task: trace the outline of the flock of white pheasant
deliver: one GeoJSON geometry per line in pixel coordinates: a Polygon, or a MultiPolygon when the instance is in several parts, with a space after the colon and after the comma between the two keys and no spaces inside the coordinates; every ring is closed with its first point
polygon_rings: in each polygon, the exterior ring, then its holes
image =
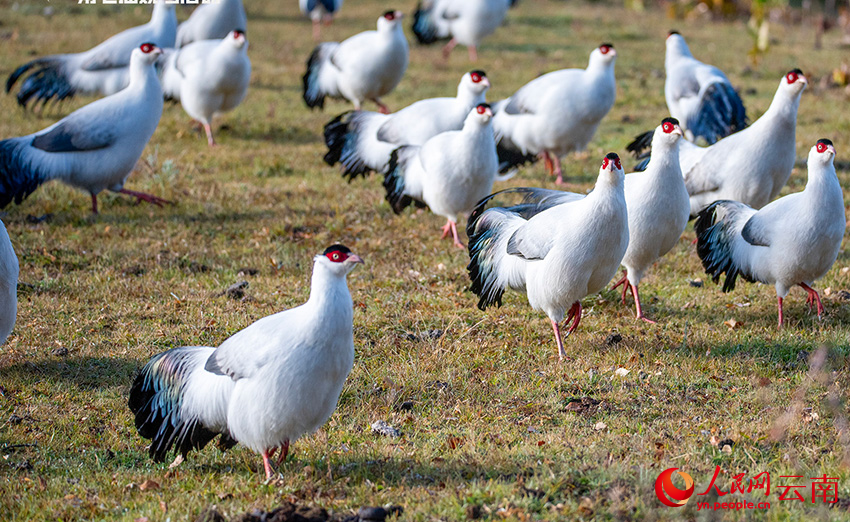
{"type": "MultiPolygon", "coordinates": [[[[407,69],[409,50],[399,10],[380,15],[376,30],[359,33],[342,42],[320,43],[309,58],[303,80],[303,98],[309,108],[323,108],[327,97],[348,99],[355,109],[333,118],[324,128],[328,165],[338,164],[349,181],[372,172],[383,175],[388,203],[397,214],[412,204],[447,218],[441,234],[465,249],[457,223],[468,215],[469,275],[481,309],[499,303],[506,288],[526,293],[529,304],[550,318],[560,358],[565,358],[561,321],[570,335],[581,323],[583,297],[600,291],[623,265],[622,298],[632,292],[637,318],[650,322],[641,306],[637,287],[651,265],[675,246],[690,219],[696,218],[697,252],[715,282],[725,273],[724,291],[733,289],[737,277],[775,285],[781,327],[784,299],[793,286],[802,286],[820,315],[824,309],[813,283],[830,269],[837,257],[846,226],[843,195],[833,164],[836,152],[831,140],[821,139],[810,149],[806,190],[774,200],[794,168],[796,114],[808,79],[796,68],[781,78],[772,104],[760,118],[749,124],[742,101],[721,70],[694,59],[683,37],[674,31],[667,36],[665,96],[671,116],[628,147],[643,159],[636,172],[626,176],[617,153],[604,156],[594,189],[588,195],[536,188],[515,188],[492,194],[493,183],[513,175],[524,163],[542,159],[559,184],[563,181],[562,157],[585,149],[616,99],[615,47],[607,42],[592,50],[586,69],[562,69],[531,80],[510,97],[490,105],[484,100],[491,81],[481,69],[463,74],[455,97],[425,99],[392,113],[380,98],[398,86],[407,69]],[[366,101],[376,104],[381,113],[361,110],[366,101]]],[[[168,201],[123,187],[159,122],[165,99],[178,100],[188,114],[203,125],[210,145],[215,145],[211,124],[214,115],[236,108],[246,95],[251,74],[246,33],[247,19],[241,0],[222,0],[199,7],[178,27],[174,5],[157,2],[150,23],[124,31],[86,52],[42,57],[17,68],[7,80],[7,92],[20,82],[17,99],[23,107],[86,92],[104,95],[40,132],[0,141],[0,208],[22,201],[40,185],[54,178],[89,193],[96,214],[98,193],[110,189],[160,206],[168,201]]],[[[320,427],[332,413],[354,358],[352,304],[345,277],[362,259],[343,245],[333,245],[314,258],[310,298],[304,305],[263,318],[216,347],[182,347],[154,356],[133,383],[129,401],[140,434],[151,440],[150,455],[160,461],[173,449],[178,462],[219,435],[224,448],[239,442],[262,455],[267,476],[272,476],[274,452],[285,458],[291,441],[320,427]]],[[[432,0],[417,7],[412,28],[421,44],[447,39],[444,54],[461,43],[475,60],[477,45],[501,25],[513,2],[508,0],[432,0]]],[[[6,230],[0,223],[0,345],[15,323],[18,263],[6,230]]],[[[341,0],[300,0],[301,10],[312,18],[316,40],[341,6],[341,0]]]]}

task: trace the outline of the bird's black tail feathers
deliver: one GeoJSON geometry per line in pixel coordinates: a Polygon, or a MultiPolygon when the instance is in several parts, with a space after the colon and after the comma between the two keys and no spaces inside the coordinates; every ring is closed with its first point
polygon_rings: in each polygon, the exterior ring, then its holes
{"type": "Polygon", "coordinates": [[[537,161],[538,156],[533,154],[525,154],[511,147],[506,147],[501,140],[497,143],[496,151],[499,163],[499,173],[504,174],[515,168],[537,161]]]}
{"type": "Polygon", "coordinates": [[[405,186],[404,173],[408,161],[417,151],[418,147],[412,146],[403,146],[394,150],[391,155],[388,170],[384,175],[383,185],[386,190],[386,198],[395,213],[399,214],[407,207],[412,204],[419,208],[426,208],[426,204],[405,194],[405,186]]]}
{"type": "Polygon", "coordinates": [[[319,85],[319,78],[320,72],[326,58],[325,46],[328,44],[320,44],[314,50],[308,59],[306,72],[303,76],[303,98],[308,107],[323,109],[326,96],[319,85]]]}
{"type": "Polygon", "coordinates": [[[633,141],[626,146],[626,150],[634,155],[637,159],[641,160],[634,169],[638,172],[644,171],[649,163],[651,156],[651,146],[654,130],[650,130],[635,137],[633,141]]]}
{"type": "Polygon", "coordinates": [[[479,297],[478,308],[483,311],[489,306],[496,305],[501,307],[504,288],[494,288],[493,276],[495,268],[493,252],[491,252],[498,238],[499,222],[481,219],[487,209],[487,204],[500,193],[495,193],[480,200],[469,217],[467,226],[468,246],[470,261],[467,268],[471,282],[470,290],[479,297]]]}
{"type": "Polygon", "coordinates": [[[726,275],[722,290],[727,293],[735,288],[736,280],[739,275],[749,282],[753,282],[757,279],[738,263],[733,255],[732,246],[735,236],[735,216],[744,205],[737,202],[725,200],[720,200],[712,203],[698,214],[695,224],[695,229],[697,236],[697,252],[701,260],[706,273],[710,275],[715,283],[719,282],[720,277],[724,272],[726,275]]]}
{"type": "MultiPolygon", "coordinates": [[[[184,457],[193,449],[200,449],[204,447],[219,434],[203,426],[198,419],[186,418],[181,408],[183,393],[189,373],[197,359],[196,348],[181,347],[173,349],[158,355],[151,359],[134,380],[129,397],[129,406],[135,417],[135,425],[141,437],[152,440],[148,452],[155,462],[163,462],[172,448],[184,457]]],[[[228,449],[237,442],[224,432],[219,442],[219,448],[228,449]]]]}
{"type": "Polygon", "coordinates": [[[350,182],[359,176],[365,177],[373,170],[364,163],[358,152],[357,147],[359,127],[357,123],[358,111],[347,111],[327,123],[324,128],[324,138],[328,150],[323,159],[330,166],[340,163],[342,167],[342,176],[350,182]]]}
{"type": "Polygon", "coordinates": [[[23,137],[0,141],[0,210],[13,202],[19,204],[38,188],[47,179],[30,160],[26,158],[29,137],[23,137]]]}
{"type": "Polygon", "coordinates": [[[686,123],[687,128],[693,136],[695,140],[700,137],[704,138],[708,144],[712,144],[721,139],[746,127],[747,123],[746,111],[740,98],[735,90],[727,83],[718,82],[707,86],[697,111],[686,123]]]}
{"type": "Polygon", "coordinates": [[[10,92],[12,88],[19,78],[32,69],[28,76],[22,81],[20,89],[16,96],[18,102],[22,107],[26,107],[34,97],[33,108],[40,102],[44,104],[51,100],[61,101],[74,95],[76,90],[70,83],[64,70],[62,61],[55,58],[47,57],[32,61],[17,68],[8,78],[6,84],[6,93],[10,92]]]}
{"type": "Polygon", "coordinates": [[[434,14],[432,6],[424,7],[420,1],[413,15],[413,20],[412,29],[419,43],[423,45],[433,44],[440,39],[437,29],[433,19],[434,14]]]}

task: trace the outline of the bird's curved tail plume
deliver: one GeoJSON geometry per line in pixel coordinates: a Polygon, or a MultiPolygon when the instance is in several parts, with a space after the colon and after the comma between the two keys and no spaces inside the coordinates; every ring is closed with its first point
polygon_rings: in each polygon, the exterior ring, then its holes
{"type": "MultiPolygon", "coordinates": [[[[205,362],[214,349],[205,347],[182,347],[167,351],[152,358],[145,366],[134,381],[130,391],[129,406],[135,417],[135,425],[140,435],[151,440],[149,454],[157,462],[163,462],[172,448],[184,457],[193,449],[201,449],[220,433],[204,426],[198,412],[193,412],[191,405],[187,403],[187,391],[196,372],[203,371],[205,362]]],[[[226,397],[231,380],[225,376],[210,376],[219,379],[219,385],[206,390],[210,404],[224,400],[226,410],[226,397]]],[[[236,443],[227,433],[223,433],[219,445],[224,449],[231,447],[236,443]]]]}
{"type": "Polygon", "coordinates": [[[323,89],[320,83],[322,70],[332,51],[337,44],[328,42],[318,45],[311,54],[307,62],[307,69],[303,77],[303,98],[308,107],[323,109],[326,96],[329,95],[323,89]]]}
{"type": "Polygon", "coordinates": [[[23,137],[0,141],[0,210],[13,202],[19,204],[48,179],[40,172],[32,159],[27,157],[28,141],[32,137],[23,137]]]}
{"type": "Polygon", "coordinates": [[[415,146],[403,146],[394,150],[391,155],[388,170],[384,175],[383,185],[386,190],[386,198],[395,213],[399,214],[409,205],[414,204],[421,209],[427,206],[422,202],[413,198],[405,193],[406,184],[405,173],[408,162],[418,154],[419,147],[415,146]]]}
{"type": "Polygon", "coordinates": [[[523,153],[515,148],[505,145],[502,140],[498,140],[496,148],[499,165],[499,173],[504,174],[526,164],[534,163],[538,158],[536,155],[523,153]]]}
{"type": "Polygon", "coordinates": [[[736,244],[746,241],[741,237],[741,231],[749,218],[755,211],[742,203],[728,200],[720,200],[712,203],[698,214],[695,224],[695,230],[697,234],[697,251],[706,273],[710,275],[715,283],[719,282],[720,276],[725,273],[726,277],[722,288],[724,292],[733,291],[738,275],[750,282],[757,280],[747,267],[736,244]]]}
{"type": "Polygon", "coordinates": [[[323,159],[330,166],[340,163],[342,167],[342,176],[350,182],[360,176],[366,177],[373,169],[365,161],[359,149],[360,133],[365,122],[362,121],[366,114],[361,111],[347,111],[327,123],[324,128],[324,138],[328,150],[323,159]]]}
{"type": "Polygon", "coordinates": [[[6,93],[10,92],[15,83],[26,73],[32,69],[28,76],[22,80],[21,86],[16,96],[19,105],[25,108],[34,97],[34,106],[41,102],[46,103],[53,99],[60,101],[74,95],[76,90],[69,81],[61,60],[49,57],[34,60],[17,68],[8,78],[6,84],[6,93]]]}
{"type": "Polygon", "coordinates": [[[424,45],[428,45],[434,43],[440,39],[437,27],[433,18],[435,14],[433,8],[433,2],[429,5],[424,5],[421,1],[414,12],[413,17],[412,29],[419,43],[424,45]]]}
{"type": "Polygon", "coordinates": [[[639,135],[630,143],[626,146],[626,150],[634,155],[637,159],[641,160],[636,166],[634,170],[637,172],[644,171],[649,163],[651,155],[651,146],[654,130],[650,130],[639,135]]]}
{"type": "Polygon", "coordinates": [[[735,90],[727,83],[717,82],[706,87],[698,109],[685,123],[687,129],[693,136],[695,140],[702,136],[710,145],[715,142],[746,127],[747,123],[746,111],[740,98],[735,90]]]}

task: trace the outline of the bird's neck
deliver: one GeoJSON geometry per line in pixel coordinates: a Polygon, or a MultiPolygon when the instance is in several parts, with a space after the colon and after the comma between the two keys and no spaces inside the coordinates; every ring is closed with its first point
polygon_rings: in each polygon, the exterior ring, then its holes
{"type": "Polygon", "coordinates": [[[679,148],[678,144],[672,145],[665,143],[663,144],[653,144],[651,149],[653,152],[652,159],[647,169],[660,174],[660,177],[670,179],[674,177],[681,177],[681,169],[670,168],[679,166],[679,148]]]}
{"type": "MultiPolygon", "coordinates": [[[[151,20],[151,24],[160,25],[170,18],[174,12],[174,7],[170,5],[166,5],[163,0],[160,0],[154,4],[151,20]]],[[[152,42],[158,44],[160,42],[152,42]]]]}
{"type": "Polygon", "coordinates": [[[801,92],[794,95],[790,95],[786,92],[778,91],[775,95],[769,107],[761,119],[769,120],[772,119],[778,119],[792,122],[796,122],[801,92]]]}
{"type": "Polygon", "coordinates": [[[804,193],[812,203],[818,206],[826,205],[832,199],[837,198],[843,209],[843,196],[840,184],[835,173],[834,167],[821,165],[817,165],[808,167],[808,178],[804,193]]]}
{"type": "Polygon", "coordinates": [[[613,172],[604,171],[599,174],[594,190],[590,194],[598,193],[602,195],[619,192],[620,194],[624,194],[624,178],[613,172]]]}
{"type": "Polygon", "coordinates": [[[350,317],[352,313],[352,302],[345,277],[334,274],[320,265],[316,264],[312,275],[310,296],[307,304],[319,313],[328,313],[335,317],[350,317]]]}
{"type": "Polygon", "coordinates": [[[668,46],[665,58],[665,62],[673,62],[678,59],[683,58],[693,58],[693,57],[687,45],[683,41],[678,43],[672,43],[668,46]]]}
{"type": "Polygon", "coordinates": [[[462,86],[459,87],[456,99],[462,107],[468,107],[471,111],[471,108],[485,102],[485,97],[484,93],[479,93],[477,94],[462,86]]]}

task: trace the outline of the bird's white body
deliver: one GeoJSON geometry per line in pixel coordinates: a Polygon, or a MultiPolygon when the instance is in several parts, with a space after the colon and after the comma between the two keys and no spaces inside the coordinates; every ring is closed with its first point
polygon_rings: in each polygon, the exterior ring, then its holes
{"type": "Polygon", "coordinates": [[[614,71],[616,52],[611,47],[604,55],[599,48],[592,51],[587,69],[569,69],[552,72],[531,81],[506,100],[494,106],[494,126],[500,146],[526,154],[552,153],[559,157],[574,151],[583,151],[593,137],[600,122],[613,106],[616,95],[616,85],[614,71]]]}
{"type": "Polygon", "coordinates": [[[680,148],[680,164],[690,198],[691,213],[692,217],[711,203],[718,200],[729,200],[740,201],[754,208],[761,208],[777,196],[789,178],[795,162],[796,154],[795,134],[797,114],[801,96],[807,82],[801,74],[796,81],[789,85],[787,76],[783,78],[768,110],[750,126],[707,147],[701,147],[688,142],[682,142],[680,148]]]}
{"type": "Polygon", "coordinates": [[[250,81],[251,71],[251,63],[247,53],[248,44],[243,35],[237,36],[232,32],[222,39],[198,41],[170,53],[163,74],[163,89],[166,95],[172,98],[179,99],[185,111],[193,118],[207,125],[211,123],[214,115],[230,111],[240,104],[246,95],[250,81]]]}
{"type": "Polygon", "coordinates": [[[365,170],[371,170],[382,173],[386,171],[392,151],[403,145],[421,146],[438,134],[449,131],[462,129],[464,122],[473,108],[485,101],[485,96],[490,84],[480,71],[464,74],[459,84],[456,97],[436,98],[421,100],[391,114],[362,111],[342,115],[325,127],[326,142],[331,152],[326,158],[330,164],[340,161],[348,174],[355,176],[365,170]],[[334,147],[339,147],[339,151],[333,152],[334,147]],[[353,169],[355,162],[359,166],[353,169]]]}
{"type": "Polygon", "coordinates": [[[628,281],[636,287],[652,264],[675,246],[687,225],[690,211],[689,196],[682,177],[678,155],[680,134],[665,134],[660,125],[655,131],[652,160],[645,171],[628,174],[625,178],[625,197],[628,210],[629,232],[629,244],[621,264],[626,268],[628,281]]]}
{"type": "Polygon", "coordinates": [[[113,95],[97,100],[77,110],[50,127],[33,134],[0,142],[0,173],[14,180],[20,191],[15,195],[15,186],[10,192],[0,195],[3,199],[18,196],[18,203],[40,184],[52,179],[58,180],[94,195],[104,190],[120,191],[157,127],[163,108],[162,90],[154,65],[159,49],[146,54],[137,48],[132,52],[129,69],[130,82],[126,88],[113,95]]]}
{"type": "Polygon", "coordinates": [[[379,98],[393,90],[401,80],[407,68],[409,59],[409,47],[402,29],[400,12],[393,20],[387,20],[386,15],[379,18],[376,31],[366,31],[353,36],[340,43],[330,42],[320,44],[313,52],[304,78],[305,86],[304,96],[310,106],[322,106],[325,96],[345,98],[353,103],[356,110],[360,109],[363,102],[368,99],[379,103],[379,98]]]}
{"type": "Polygon", "coordinates": [[[665,70],[666,70],[665,97],[671,116],[678,119],[689,140],[694,141],[695,137],[703,136],[711,143],[741,128],[746,125],[745,111],[740,99],[725,74],[719,69],[695,59],[683,37],[678,34],[670,34],[666,41],[665,70]],[[706,98],[714,97],[713,101],[706,98]],[[698,136],[691,130],[696,130],[698,136]]]}
{"type": "Polygon", "coordinates": [[[234,30],[247,31],[247,19],[242,0],[219,0],[218,2],[199,5],[192,13],[189,18],[178,26],[176,34],[176,47],[181,48],[191,43],[206,40],[216,40],[224,38],[234,30]]]}
{"type": "Polygon", "coordinates": [[[162,0],[153,5],[152,19],[146,24],[128,29],[110,38],[93,48],[83,53],[55,55],[42,58],[24,66],[14,73],[15,78],[27,70],[23,67],[37,67],[41,71],[50,71],[39,80],[33,80],[36,72],[25,79],[18,97],[23,105],[32,96],[50,92],[50,97],[56,96],[60,99],[75,93],[110,95],[119,92],[129,84],[131,74],[129,65],[132,51],[144,43],[152,43],[161,48],[174,46],[177,27],[177,21],[174,4],[167,4],[162,0]],[[29,96],[23,96],[27,90],[34,90],[29,96]]]}
{"type": "Polygon", "coordinates": [[[14,327],[17,311],[17,284],[19,273],[19,263],[8,234],[4,224],[0,221],[0,346],[2,346],[14,327]]]}
{"type": "Polygon", "coordinates": [[[467,46],[478,46],[488,36],[501,26],[507,13],[509,6],[509,0],[433,0],[431,8],[431,14],[438,38],[453,38],[457,43],[467,46]]]}

